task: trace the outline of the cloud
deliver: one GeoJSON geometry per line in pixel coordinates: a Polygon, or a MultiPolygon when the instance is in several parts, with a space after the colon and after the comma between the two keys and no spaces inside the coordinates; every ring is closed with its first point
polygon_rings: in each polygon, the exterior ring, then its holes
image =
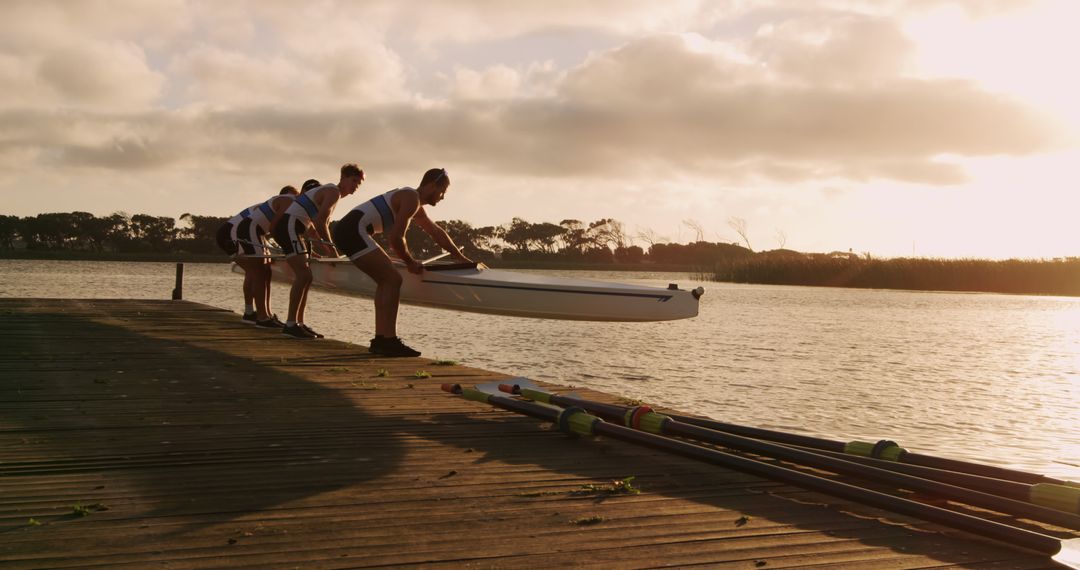
{"type": "MultiPolygon", "coordinates": [[[[127,39],[149,34],[126,18],[109,25],[111,38],[82,38],[77,46],[58,36],[47,42],[36,39],[0,54],[0,77],[11,78],[20,87],[0,96],[5,133],[0,134],[0,160],[33,156],[30,165],[119,171],[193,168],[237,172],[336,164],[349,159],[397,170],[433,161],[504,176],[626,178],[689,175],[724,181],[894,180],[940,185],[963,181],[963,170],[943,157],[1031,154],[1053,146],[1056,134],[1050,122],[1031,109],[960,80],[922,79],[904,74],[911,46],[894,20],[862,9],[818,11],[771,8],[770,19],[741,37],[724,39],[691,32],[638,34],[614,48],[591,53],[569,70],[541,60],[528,65],[456,66],[439,94],[422,94],[409,89],[409,64],[387,43],[392,26],[415,13],[379,3],[366,11],[353,4],[318,3],[299,8],[277,3],[251,5],[250,26],[231,43],[214,42],[221,26],[243,15],[234,5],[219,14],[210,3],[178,4],[144,17],[167,28],[169,49],[156,54],[162,71],[153,68],[139,45],[127,39]],[[161,17],[172,12],[180,23],[170,26],[161,17]]],[[[445,15],[443,40],[468,41],[467,31],[503,22],[505,34],[583,14],[589,22],[601,19],[603,5],[580,8],[574,2],[543,15],[493,9],[491,23],[477,20],[485,4],[433,4],[414,5],[418,22],[445,15]]],[[[606,26],[640,30],[653,10],[647,3],[631,3],[629,17],[606,26]]],[[[689,3],[657,26],[675,26],[683,16],[703,11],[689,3]]],[[[734,4],[716,9],[711,21],[747,12],[734,4]]],[[[68,4],[50,4],[41,10],[59,11],[68,4]]]]}
{"type": "Polygon", "coordinates": [[[914,45],[901,31],[893,19],[855,14],[826,13],[795,17],[761,27],[749,43],[748,52],[758,61],[772,69],[777,76],[812,84],[849,84],[859,82],[887,80],[903,74],[914,45]]]}

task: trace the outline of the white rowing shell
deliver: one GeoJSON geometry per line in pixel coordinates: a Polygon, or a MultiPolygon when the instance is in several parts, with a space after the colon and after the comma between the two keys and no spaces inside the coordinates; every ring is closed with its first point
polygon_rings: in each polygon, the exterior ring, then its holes
{"type": "MultiPolygon", "coordinates": [[[[540,318],[601,321],[658,321],[690,318],[697,315],[702,288],[691,291],[517,272],[456,264],[432,264],[420,276],[409,272],[403,266],[397,267],[403,278],[400,300],[404,303],[454,310],[540,318]]],[[[347,260],[314,260],[311,264],[314,286],[336,293],[369,297],[373,296],[375,287],[374,281],[347,260]]],[[[291,282],[294,275],[286,262],[275,258],[271,263],[274,279],[291,282]]],[[[242,273],[242,269],[234,265],[234,271],[242,273]]]]}

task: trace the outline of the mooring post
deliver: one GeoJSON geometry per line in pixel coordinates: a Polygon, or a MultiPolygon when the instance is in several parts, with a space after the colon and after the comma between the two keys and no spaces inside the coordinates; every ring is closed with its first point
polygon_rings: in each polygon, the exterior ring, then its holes
{"type": "Polygon", "coordinates": [[[183,294],[183,283],[184,265],[181,261],[176,264],[176,269],[175,286],[172,293],[172,300],[182,300],[183,294]]]}

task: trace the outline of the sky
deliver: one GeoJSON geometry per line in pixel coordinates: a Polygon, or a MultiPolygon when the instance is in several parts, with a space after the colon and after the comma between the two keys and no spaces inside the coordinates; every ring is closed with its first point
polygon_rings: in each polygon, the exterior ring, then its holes
{"type": "Polygon", "coordinates": [[[616,218],[630,235],[680,242],[696,240],[739,242],[730,220],[742,219],[754,250],[849,251],[884,256],[1039,258],[1080,256],[1080,83],[1076,71],[1080,4],[1070,0],[790,0],[520,0],[387,1],[4,0],[0,36],[0,213],[19,215],[78,210],[103,215],[118,211],[178,217],[183,213],[226,216],[308,178],[335,182],[340,164],[353,161],[365,168],[366,183],[340,205],[336,217],[376,193],[417,183],[425,169],[445,166],[453,182],[445,201],[428,212],[433,219],[461,219],[478,226],[502,224],[517,216],[533,222],[616,218]]]}

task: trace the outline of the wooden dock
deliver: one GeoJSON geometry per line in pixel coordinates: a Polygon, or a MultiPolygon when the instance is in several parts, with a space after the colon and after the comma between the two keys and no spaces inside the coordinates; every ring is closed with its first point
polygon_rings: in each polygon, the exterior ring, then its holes
{"type": "Polygon", "coordinates": [[[1056,568],[1046,557],[1020,552],[939,527],[766,480],[610,440],[570,438],[537,421],[442,393],[440,383],[477,384],[509,376],[455,365],[439,366],[426,359],[376,359],[362,347],[335,341],[297,341],[241,324],[236,313],[182,301],[0,299],[0,508],[0,568],[346,568],[417,565],[428,567],[647,567],[704,565],[717,568],[1056,568]],[[612,481],[631,477],[640,494],[605,493],[612,481]]]}

